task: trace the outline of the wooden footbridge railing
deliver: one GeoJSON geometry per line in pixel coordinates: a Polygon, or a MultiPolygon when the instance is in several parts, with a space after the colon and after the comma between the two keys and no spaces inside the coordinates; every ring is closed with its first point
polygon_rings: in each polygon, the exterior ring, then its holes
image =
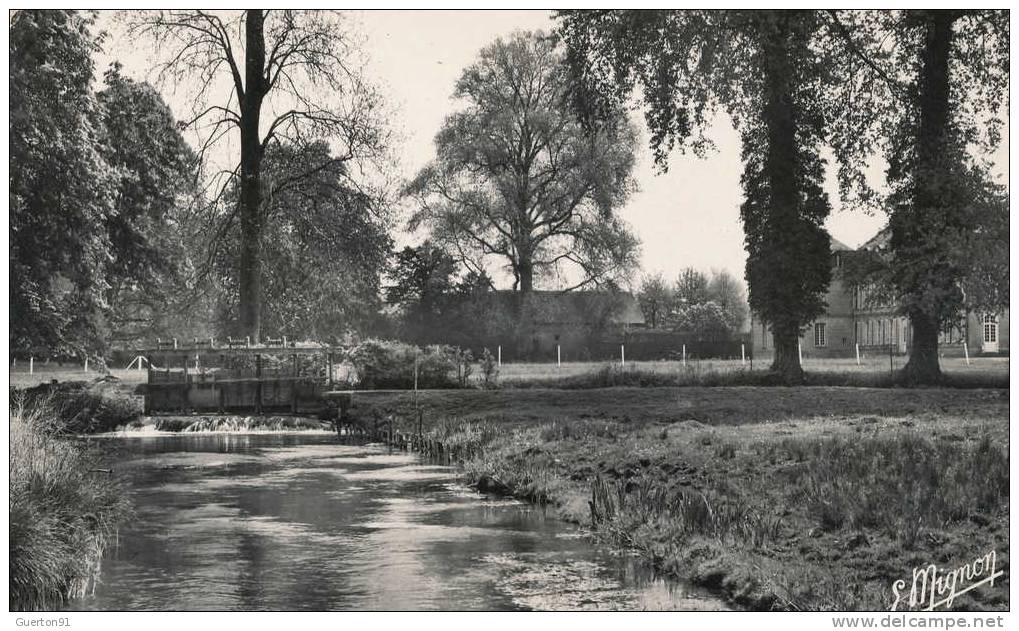
{"type": "Polygon", "coordinates": [[[306,410],[320,410],[323,405],[322,394],[334,388],[336,367],[335,360],[344,353],[343,347],[311,346],[298,346],[284,338],[269,338],[264,345],[252,345],[248,339],[242,340],[227,337],[226,346],[217,346],[214,339],[204,340],[192,339],[186,346],[178,340],[157,340],[155,347],[138,351],[148,367],[147,382],[144,386],[145,410],[147,414],[202,412],[244,412],[258,414],[271,411],[288,411],[295,413],[306,410]]]}

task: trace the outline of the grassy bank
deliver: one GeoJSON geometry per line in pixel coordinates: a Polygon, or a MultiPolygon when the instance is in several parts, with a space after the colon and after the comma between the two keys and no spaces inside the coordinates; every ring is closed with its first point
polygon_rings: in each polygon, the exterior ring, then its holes
{"type": "MultiPolygon", "coordinates": [[[[955,602],[956,609],[1008,608],[1008,391],[901,390],[834,388],[614,388],[579,392],[535,390],[469,393],[449,392],[421,398],[426,436],[462,462],[467,480],[480,488],[554,506],[563,517],[587,525],[616,545],[637,549],[661,570],[717,590],[732,602],[753,609],[887,609],[892,599],[891,582],[911,579],[913,568],[933,563],[950,570],[994,550],[1007,579],[964,595],[955,602]]],[[[413,431],[406,397],[389,395],[354,408],[360,416],[392,416],[403,431],[413,431]]]]}
{"type": "Polygon", "coordinates": [[[46,406],[39,405],[14,410],[11,416],[10,437],[10,548],[9,552],[10,606],[11,610],[53,610],[69,600],[84,595],[96,579],[103,550],[115,540],[118,525],[128,514],[129,508],[121,487],[99,463],[94,454],[76,439],[59,436],[68,432],[56,413],[46,406]]]}

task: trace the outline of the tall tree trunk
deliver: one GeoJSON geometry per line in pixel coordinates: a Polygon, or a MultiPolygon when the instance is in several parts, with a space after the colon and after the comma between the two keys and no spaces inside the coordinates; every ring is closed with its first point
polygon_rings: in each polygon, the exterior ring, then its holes
{"type": "MultiPolygon", "coordinates": [[[[905,250],[915,257],[924,256],[923,241],[932,229],[937,233],[938,226],[922,227],[936,218],[948,219],[936,211],[942,204],[939,182],[948,155],[947,146],[950,130],[950,87],[949,64],[954,16],[952,12],[931,10],[924,13],[927,24],[920,81],[920,104],[913,203],[906,216],[892,222],[892,248],[899,255],[897,246],[906,245],[905,250]]],[[[938,357],[938,315],[937,306],[917,295],[910,300],[907,312],[913,331],[909,359],[903,370],[904,377],[911,382],[928,383],[937,381],[941,375],[938,357]]],[[[915,283],[921,286],[905,287],[907,292],[917,294],[930,290],[925,283],[915,283]]],[[[910,265],[936,265],[936,261],[906,261],[910,265]]],[[[937,273],[936,269],[927,273],[937,273]]]]}
{"type": "Polygon", "coordinates": [[[909,359],[903,370],[903,375],[907,381],[914,383],[934,383],[941,377],[938,354],[938,337],[940,328],[937,319],[917,310],[910,315],[910,322],[912,326],[912,340],[909,359]]]}
{"type": "Polygon", "coordinates": [[[534,274],[533,257],[533,253],[530,249],[526,248],[518,248],[517,272],[519,277],[519,291],[522,293],[528,293],[533,291],[533,278],[534,274]]]}
{"type": "Polygon", "coordinates": [[[240,334],[250,336],[255,343],[260,339],[261,331],[262,276],[261,243],[263,228],[261,168],[263,155],[263,149],[259,135],[260,115],[265,89],[264,67],[265,63],[265,46],[263,28],[263,14],[261,10],[247,10],[246,23],[245,93],[241,98],[241,148],[239,210],[241,227],[241,240],[239,270],[239,306],[238,310],[240,334]]]}
{"type": "MultiPolygon", "coordinates": [[[[764,168],[764,174],[770,190],[763,248],[790,254],[795,251],[795,230],[800,220],[799,170],[796,131],[796,107],[792,97],[794,69],[790,67],[788,48],[788,25],[781,21],[769,34],[765,49],[770,62],[764,65],[766,92],[766,100],[763,113],[768,137],[764,168]]],[[[795,307],[798,296],[794,295],[800,284],[795,277],[799,270],[793,266],[777,267],[775,256],[765,252],[761,265],[768,265],[770,273],[786,277],[769,286],[773,292],[784,295],[788,293],[794,299],[787,309],[773,309],[770,323],[774,341],[775,352],[771,370],[781,375],[786,382],[800,382],[803,378],[798,346],[802,316],[795,307]]],[[[772,296],[771,301],[781,300],[781,296],[772,296]]]]}

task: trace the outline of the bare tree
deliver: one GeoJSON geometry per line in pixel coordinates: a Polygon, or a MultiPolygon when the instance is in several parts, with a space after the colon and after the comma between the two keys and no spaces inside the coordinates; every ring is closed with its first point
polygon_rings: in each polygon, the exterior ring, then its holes
{"type": "Polygon", "coordinates": [[[381,100],[377,92],[363,80],[358,59],[359,42],[348,29],[346,17],[333,11],[253,10],[240,12],[152,11],[131,15],[129,26],[133,35],[150,38],[162,60],[156,65],[161,82],[193,87],[194,111],[182,126],[194,129],[199,136],[198,154],[202,159],[236,133],[240,138],[239,160],[210,178],[219,182],[212,202],[220,202],[230,183],[237,183],[237,204],[210,226],[212,251],[229,232],[234,220],[240,219],[241,243],[238,267],[239,298],[238,331],[257,340],[261,333],[262,280],[261,239],[265,227],[264,199],[337,162],[371,163],[384,159],[389,137],[379,118],[381,100]],[[282,140],[299,146],[320,140],[331,141],[332,153],[328,163],[313,166],[306,174],[295,174],[279,182],[267,183],[262,180],[262,163],[268,145],[282,140]]]}

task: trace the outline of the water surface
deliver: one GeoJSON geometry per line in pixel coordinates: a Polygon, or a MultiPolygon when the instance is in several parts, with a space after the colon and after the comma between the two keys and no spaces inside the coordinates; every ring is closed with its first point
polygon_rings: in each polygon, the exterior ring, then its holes
{"type": "Polygon", "coordinates": [[[70,604],[69,609],[118,610],[438,610],[717,609],[720,602],[684,585],[655,578],[635,557],[612,554],[594,544],[580,529],[550,517],[542,508],[511,500],[483,496],[458,483],[455,469],[428,463],[415,456],[375,446],[342,445],[330,434],[223,434],[107,438],[99,443],[109,454],[114,470],[129,479],[136,516],[121,532],[119,546],[107,554],[95,593],[70,604]]]}

